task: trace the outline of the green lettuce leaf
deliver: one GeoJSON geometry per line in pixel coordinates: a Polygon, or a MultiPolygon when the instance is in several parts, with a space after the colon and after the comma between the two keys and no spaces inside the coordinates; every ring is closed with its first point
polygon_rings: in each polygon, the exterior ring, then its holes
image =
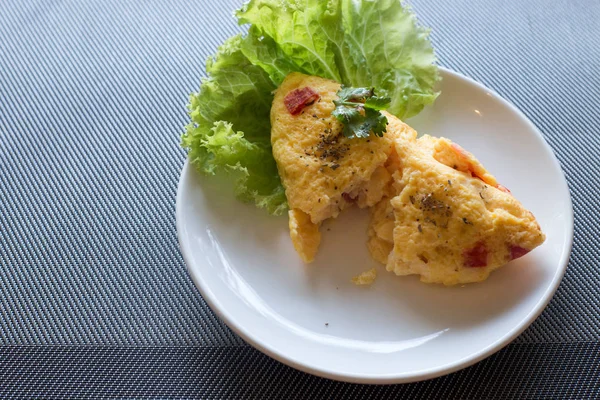
{"type": "Polygon", "coordinates": [[[240,34],[229,39],[219,47],[217,54],[207,60],[206,69],[209,77],[202,80],[200,90],[197,94],[192,95],[190,105],[192,112],[192,121],[196,110],[206,120],[212,122],[223,120],[231,122],[235,130],[242,130],[248,140],[270,143],[270,110],[273,97],[272,93],[276,88],[266,72],[260,67],[252,64],[244,55],[241,50],[243,39],[240,34]]]}
{"type": "Polygon", "coordinates": [[[276,87],[263,69],[250,63],[241,50],[243,40],[240,34],[226,41],[219,49],[216,55],[207,61],[208,78],[203,80],[199,92],[190,96],[189,113],[192,120],[182,137],[182,147],[189,149],[188,157],[191,163],[203,173],[228,175],[235,183],[235,192],[240,200],[251,202],[273,214],[280,215],[288,208],[284,191],[271,150],[270,141],[270,110],[273,96],[272,92],[276,87]]]}
{"type": "Polygon", "coordinates": [[[357,87],[366,86],[375,87],[382,96],[391,98],[391,104],[388,111],[402,119],[411,117],[419,113],[425,105],[433,103],[438,94],[433,88],[439,79],[437,67],[433,64],[436,60],[432,46],[428,39],[429,31],[419,26],[414,14],[398,0],[340,0],[344,37],[347,47],[343,47],[346,58],[355,64],[349,68],[348,85],[357,87]]]}
{"type": "MultiPolygon", "coordinates": [[[[419,26],[413,13],[398,0],[249,0],[236,14],[239,24],[250,24],[247,34],[234,36],[223,43],[206,64],[207,78],[202,80],[199,92],[190,96],[189,112],[191,121],[182,137],[182,147],[188,149],[190,162],[203,173],[227,176],[235,181],[237,197],[245,201],[252,202],[274,214],[282,214],[288,206],[270,146],[270,110],[274,91],[288,74],[295,71],[336,80],[349,87],[376,88],[378,94],[391,100],[388,111],[403,119],[416,115],[437,97],[434,87],[439,78],[432,47],[428,39],[428,30],[419,26]]],[[[384,118],[377,119],[374,112],[367,124],[355,120],[363,135],[383,129],[384,118]]],[[[369,105],[374,110],[385,107],[387,101],[371,99],[369,105]]]]}
{"type": "Polygon", "coordinates": [[[278,86],[288,74],[294,71],[308,73],[308,72],[299,68],[283,51],[272,38],[268,36],[264,36],[258,28],[251,26],[246,37],[245,37],[241,46],[241,51],[252,64],[259,66],[267,73],[272,81],[278,86]]]}
{"type": "Polygon", "coordinates": [[[340,77],[334,60],[335,56],[329,49],[330,44],[321,27],[322,16],[327,10],[328,2],[315,0],[298,1],[264,0],[249,0],[236,14],[239,24],[251,24],[264,35],[270,37],[277,45],[281,51],[296,67],[295,71],[304,72],[310,75],[315,75],[339,81],[340,77]]]}
{"type": "Polygon", "coordinates": [[[392,98],[388,111],[402,119],[409,118],[417,114],[427,105],[433,103],[438,94],[433,88],[439,78],[434,51],[428,39],[429,31],[418,25],[415,15],[398,0],[289,0],[249,0],[236,14],[241,24],[252,23],[247,40],[252,44],[243,48],[244,54],[255,64],[263,67],[275,84],[279,85],[287,74],[294,71],[336,80],[347,86],[358,87],[375,87],[382,96],[392,98]]]}

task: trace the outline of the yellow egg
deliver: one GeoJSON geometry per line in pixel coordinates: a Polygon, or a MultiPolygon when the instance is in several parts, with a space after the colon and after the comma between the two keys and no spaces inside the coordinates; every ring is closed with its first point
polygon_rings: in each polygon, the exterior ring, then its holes
{"type": "Polygon", "coordinates": [[[484,281],[492,271],[542,244],[545,237],[532,213],[527,210],[469,153],[447,139],[424,136],[415,142],[397,141],[396,148],[400,165],[394,176],[394,185],[397,194],[391,199],[384,199],[373,209],[369,232],[368,246],[374,258],[387,264],[387,269],[399,275],[418,274],[423,282],[450,285],[484,281]],[[386,257],[381,252],[393,247],[386,257]],[[393,221],[393,234],[390,240],[390,225],[393,221]]]}
{"type": "Polygon", "coordinates": [[[423,282],[451,285],[485,280],[493,270],[526,253],[543,243],[545,237],[533,215],[520,204],[473,155],[447,139],[424,136],[417,140],[415,131],[397,118],[384,112],[389,123],[383,137],[356,138],[348,139],[342,133],[342,125],[332,114],[340,85],[333,81],[297,73],[288,75],[276,92],[271,111],[271,139],[274,155],[290,207],[289,218],[290,235],[295,248],[304,262],[313,262],[322,238],[318,228],[325,219],[337,217],[342,210],[350,206],[372,207],[372,217],[368,230],[367,246],[374,259],[387,265],[387,269],[399,275],[418,274],[423,282]],[[289,100],[299,93],[308,94],[308,99],[291,106],[289,100]]]}
{"type": "Polygon", "coordinates": [[[297,209],[293,209],[288,212],[289,216],[289,226],[292,243],[304,262],[309,263],[314,261],[321,239],[321,235],[319,231],[319,226],[311,222],[309,215],[297,209]]]}
{"type": "MultiPolygon", "coordinates": [[[[390,157],[394,150],[393,139],[402,137],[406,141],[415,140],[416,132],[395,117],[386,113],[389,123],[387,131],[382,137],[358,138],[349,139],[343,136],[341,123],[331,114],[335,107],[333,102],[340,87],[339,83],[321,78],[297,73],[288,75],[276,92],[271,111],[271,139],[274,155],[291,211],[290,218],[298,218],[296,212],[305,213],[311,221],[302,223],[303,229],[292,230],[292,239],[296,249],[306,262],[312,261],[320,240],[318,225],[325,219],[337,217],[342,210],[354,204],[360,207],[371,207],[391,190],[392,177],[388,169],[392,161],[390,157]],[[285,99],[292,91],[308,88],[318,94],[318,99],[305,107],[296,115],[292,115],[286,106],[285,99]],[[312,229],[306,225],[310,222],[318,227],[312,229]],[[308,242],[317,244],[306,247],[308,242]]],[[[298,225],[290,219],[290,227],[298,225]]]]}

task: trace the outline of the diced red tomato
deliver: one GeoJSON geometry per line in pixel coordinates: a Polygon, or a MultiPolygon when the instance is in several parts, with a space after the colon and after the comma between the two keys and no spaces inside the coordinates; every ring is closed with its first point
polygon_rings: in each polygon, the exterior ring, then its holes
{"type": "Polygon", "coordinates": [[[505,192],[506,193],[511,194],[511,191],[507,188],[504,186],[500,184],[497,184],[496,187],[498,189],[501,191],[505,192]]]}
{"type": "Polygon", "coordinates": [[[487,266],[488,262],[488,251],[486,247],[484,242],[478,242],[473,248],[465,250],[463,253],[464,261],[464,265],[468,267],[483,267],[487,266]]]}
{"type": "Polygon", "coordinates": [[[474,166],[470,161],[468,153],[459,145],[455,143],[452,143],[451,147],[459,157],[467,163],[468,170],[472,177],[474,177],[480,179],[480,180],[485,182],[485,181],[480,175],[479,176],[475,170],[474,166]]]}
{"type": "Polygon", "coordinates": [[[509,245],[510,255],[510,259],[513,260],[521,257],[525,255],[531,251],[529,250],[519,246],[511,245],[510,247],[509,245]]]}
{"type": "Polygon", "coordinates": [[[284,100],[285,105],[289,112],[293,115],[297,115],[302,111],[304,107],[313,103],[321,96],[309,87],[305,87],[301,89],[296,89],[287,94],[284,100]]]}

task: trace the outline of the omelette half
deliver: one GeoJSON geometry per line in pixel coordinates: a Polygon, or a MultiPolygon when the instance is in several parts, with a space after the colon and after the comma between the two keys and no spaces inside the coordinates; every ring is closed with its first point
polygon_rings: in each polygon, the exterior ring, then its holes
{"type": "Polygon", "coordinates": [[[372,217],[368,232],[368,248],[375,259],[387,265],[387,270],[400,275],[418,274],[423,282],[450,285],[484,281],[494,269],[526,254],[544,242],[545,237],[532,213],[525,209],[478,161],[472,154],[445,138],[436,138],[426,135],[414,141],[397,140],[395,144],[398,161],[398,169],[393,175],[394,195],[383,199],[372,209],[372,217]]]}
{"type": "Polygon", "coordinates": [[[416,141],[416,132],[394,116],[384,112],[388,120],[387,132],[382,137],[358,138],[347,139],[342,133],[343,126],[332,114],[340,83],[299,73],[290,73],[275,92],[271,113],[271,141],[274,156],[290,208],[289,215],[290,234],[295,248],[305,263],[313,261],[318,249],[321,237],[319,227],[324,220],[337,217],[342,210],[354,204],[362,208],[373,206],[392,193],[392,174],[396,169],[394,156],[397,148],[396,139],[403,143],[416,141]]]}

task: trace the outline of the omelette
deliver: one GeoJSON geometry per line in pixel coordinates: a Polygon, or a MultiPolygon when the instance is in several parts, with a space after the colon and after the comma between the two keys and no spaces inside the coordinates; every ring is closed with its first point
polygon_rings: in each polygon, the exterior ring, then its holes
{"type": "Polygon", "coordinates": [[[373,258],[398,275],[418,274],[423,282],[450,285],[483,281],[494,270],[514,259],[521,257],[544,242],[545,238],[533,214],[524,208],[471,153],[446,138],[437,138],[426,135],[417,139],[417,132],[394,116],[383,111],[389,123],[382,137],[348,138],[342,134],[343,126],[332,114],[341,84],[330,80],[294,72],[287,76],[275,93],[271,113],[271,141],[274,155],[290,209],[288,214],[290,234],[294,247],[305,263],[314,261],[321,240],[320,225],[324,220],[337,217],[344,209],[353,205],[371,209],[367,246],[373,258]]]}
{"type": "Polygon", "coordinates": [[[449,140],[426,135],[412,142],[397,140],[394,146],[397,152],[398,168],[393,175],[394,195],[382,199],[372,210],[372,216],[368,232],[368,247],[373,258],[386,265],[387,270],[399,275],[419,275],[422,282],[450,285],[484,281],[494,269],[526,254],[544,242],[545,237],[532,213],[525,209],[519,201],[487,171],[473,155],[449,140]]]}
{"type": "Polygon", "coordinates": [[[292,72],[285,79],[275,93],[270,115],[271,123],[271,140],[273,152],[289,205],[289,221],[290,235],[296,251],[305,262],[312,262],[317,252],[321,238],[319,227],[324,220],[337,217],[342,210],[353,205],[363,208],[374,206],[384,197],[391,195],[393,172],[397,163],[394,156],[398,146],[394,144],[396,139],[401,139],[401,143],[416,141],[416,132],[391,114],[383,112],[388,120],[387,130],[382,137],[348,138],[342,134],[343,125],[332,115],[340,84],[334,81],[292,72]]]}

